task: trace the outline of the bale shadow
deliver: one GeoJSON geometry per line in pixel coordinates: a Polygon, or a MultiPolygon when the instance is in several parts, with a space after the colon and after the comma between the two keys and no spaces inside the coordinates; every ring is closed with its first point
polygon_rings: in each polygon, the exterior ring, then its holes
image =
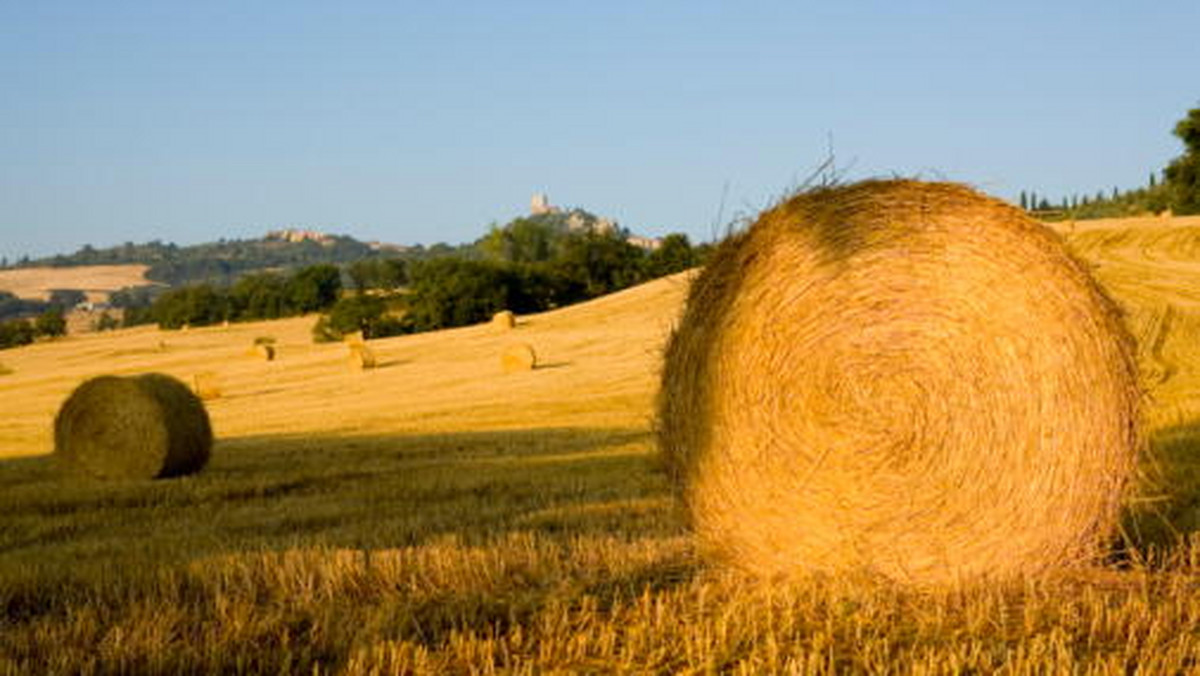
{"type": "Polygon", "coordinates": [[[1188,423],[1155,431],[1151,436],[1148,456],[1141,468],[1143,485],[1139,497],[1127,507],[1122,517],[1122,542],[1118,547],[1118,560],[1134,558],[1150,563],[1161,562],[1185,546],[1192,535],[1200,530],[1200,419],[1188,423]]]}

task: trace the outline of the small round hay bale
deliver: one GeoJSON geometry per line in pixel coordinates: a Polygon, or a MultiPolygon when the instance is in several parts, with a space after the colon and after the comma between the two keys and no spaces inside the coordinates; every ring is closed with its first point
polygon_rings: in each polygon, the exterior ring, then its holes
{"type": "Polygon", "coordinates": [[[191,389],[194,394],[202,400],[212,400],[220,398],[222,394],[219,377],[215,372],[209,371],[193,373],[191,382],[192,386],[191,389]]]}
{"type": "Polygon", "coordinates": [[[343,334],[343,342],[349,345],[365,345],[365,337],[363,331],[359,330],[351,333],[343,334]]]}
{"type": "Polygon", "coordinates": [[[503,331],[511,330],[515,327],[516,322],[514,313],[508,310],[504,310],[493,315],[491,322],[493,328],[503,331]]]}
{"type": "Polygon", "coordinates": [[[253,346],[252,351],[253,355],[267,361],[273,361],[276,356],[276,347],[272,344],[257,344],[253,346]]]}
{"type": "Polygon", "coordinates": [[[164,478],[191,474],[203,468],[211,455],[212,435],[209,419],[202,403],[184,384],[173,378],[162,374],[147,374],[133,377],[102,376],[93,378],[80,385],[63,404],[55,420],[55,457],[66,467],[104,479],[137,479],[164,478]]]}
{"type": "Polygon", "coordinates": [[[376,357],[373,351],[364,344],[347,343],[350,367],[355,370],[364,370],[376,368],[376,357]]]}
{"type": "Polygon", "coordinates": [[[962,186],[897,180],[875,181],[802,193],[763,214],[747,231],[723,243],[690,291],[684,315],[668,346],[658,405],[660,446],[704,551],[735,566],[767,577],[864,571],[919,585],[1009,577],[1095,559],[1117,523],[1123,490],[1131,478],[1140,442],[1137,426],[1139,393],[1133,345],[1114,305],[1053,233],[1015,208],[962,186]]]}
{"type": "Polygon", "coordinates": [[[13,373],[13,370],[9,367],[1,363],[0,364],[0,375],[8,375],[13,373]]]}
{"type": "Polygon", "coordinates": [[[501,367],[504,373],[509,373],[532,370],[536,368],[536,355],[534,349],[527,343],[518,343],[510,346],[503,351],[500,358],[501,367]]]}

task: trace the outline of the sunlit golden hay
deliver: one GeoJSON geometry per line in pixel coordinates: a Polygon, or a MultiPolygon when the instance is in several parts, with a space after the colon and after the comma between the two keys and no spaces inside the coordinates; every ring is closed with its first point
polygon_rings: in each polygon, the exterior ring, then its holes
{"type": "Polygon", "coordinates": [[[349,345],[365,345],[365,338],[363,332],[360,330],[350,333],[348,333],[343,336],[343,342],[349,345]]]}
{"type": "Polygon", "coordinates": [[[55,455],[62,465],[102,478],[111,479],[160,478],[191,474],[203,468],[211,453],[212,435],[209,419],[202,403],[182,382],[161,373],[132,377],[100,376],[86,381],[76,389],[62,406],[55,420],[55,455]]]}
{"type": "Polygon", "coordinates": [[[276,347],[272,344],[257,344],[252,346],[250,354],[265,361],[273,361],[276,357],[276,347]]]}
{"type": "Polygon", "coordinates": [[[514,328],[516,324],[515,319],[515,315],[510,311],[504,310],[493,315],[491,322],[492,327],[501,331],[506,331],[514,328]]]}
{"type": "Polygon", "coordinates": [[[500,361],[503,372],[508,373],[533,370],[537,363],[536,354],[532,346],[525,343],[517,343],[506,348],[501,355],[500,361]]]}
{"type": "Polygon", "coordinates": [[[197,372],[193,374],[191,380],[191,389],[194,394],[202,400],[211,400],[220,398],[222,394],[219,375],[212,371],[197,372]]]}
{"type": "Polygon", "coordinates": [[[376,368],[376,358],[374,352],[364,344],[347,343],[349,362],[352,369],[357,370],[364,370],[376,368]]]}
{"type": "Polygon", "coordinates": [[[862,570],[919,585],[1037,572],[1095,557],[1102,540],[1112,532],[1137,457],[1139,392],[1133,346],[1115,307],[1053,233],[1010,206],[961,186],[903,181],[876,181],[803,193],[764,213],[749,230],[723,243],[691,290],[682,322],[669,344],[659,400],[660,444],[703,546],[716,557],[765,576],[862,570]]]}

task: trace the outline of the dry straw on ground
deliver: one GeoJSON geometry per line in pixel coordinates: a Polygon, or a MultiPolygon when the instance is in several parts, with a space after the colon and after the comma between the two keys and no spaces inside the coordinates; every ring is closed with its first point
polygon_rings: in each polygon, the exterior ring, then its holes
{"type": "Polygon", "coordinates": [[[491,322],[493,328],[503,331],[509,330],[515,327],[516,323],[514,313],[508,310],[504,310],[493,315],[491,322]]]}
{"type": "Polygon", "coordinates": [[[372,369],[376,367],[376,358],[374,352],[364,344],[358,343],[347,343],[349,362],[352,369],[357,370],[361,370],[372,369]]]}
{"type": "Polygon", "coordinates": [[[533,370],[537,363],[535,351],[531,346],[525,343],[518,343],[507,347],[501,355],[500,361],[503,372],[508,373],[533,370]]]}
{"type": "Polygon", "coordinates": [[[767,576],[862,571],[922,585],[1031,573],[1091,559],[1113,529],[1138,450],[1137,411],[1139,400],[1133,345],[1114,306],[1054,234],[1016,209],[959,185],[904,181],[877,181],[801,193],[762,215],[750,230],[723,243],[690,292],[683,320],[668,346],[659,403],[660,443],[705,550],[739,567],[767,576]]]}
{"type": "Polygon", "coordinates": [[[182,382],[161,374],[146,374],[133,377],[101,376],[86,381],[75,390],[62,406],[55,421],[55,456],[65,466],[100,478],[115,479],[162,478],[191,474],[203,468],[211,454],[212,434],[209,419],[202,403],[182,382]]]}
{"type": "Polygon", "coordinates": [[[191,380],[191,389],[194,394],[202,400],[212,400],[220,398],[222,394],[219,377],[215,372],[209,371],[194,373],[191,380]]]}

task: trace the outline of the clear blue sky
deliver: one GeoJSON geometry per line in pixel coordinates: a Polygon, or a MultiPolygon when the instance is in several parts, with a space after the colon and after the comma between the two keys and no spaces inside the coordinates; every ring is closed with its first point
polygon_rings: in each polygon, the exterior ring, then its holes
{"type": "Polygon", "coordinates": [[[495,2],[117,1],[0,0],[0,256],[38,255],[154,238],[185,243],[254,236],[280,226],[307,227],[400,243],[473,240],[489,224],[523,214],[533,191],[547,191],[555,205],[581,206],[647,235],[678,231],[708,239],[728,184],[724,219],[755,210],[805,175],[825,157],[829,134],[849,178],[898,174],[966,181],[1007,199],[1030,187],[1051,196],[1139,186],[1182,149],[1169,131],[1200,99],[1200,2],[1013,1],[1009,2],[495,2]]]}

